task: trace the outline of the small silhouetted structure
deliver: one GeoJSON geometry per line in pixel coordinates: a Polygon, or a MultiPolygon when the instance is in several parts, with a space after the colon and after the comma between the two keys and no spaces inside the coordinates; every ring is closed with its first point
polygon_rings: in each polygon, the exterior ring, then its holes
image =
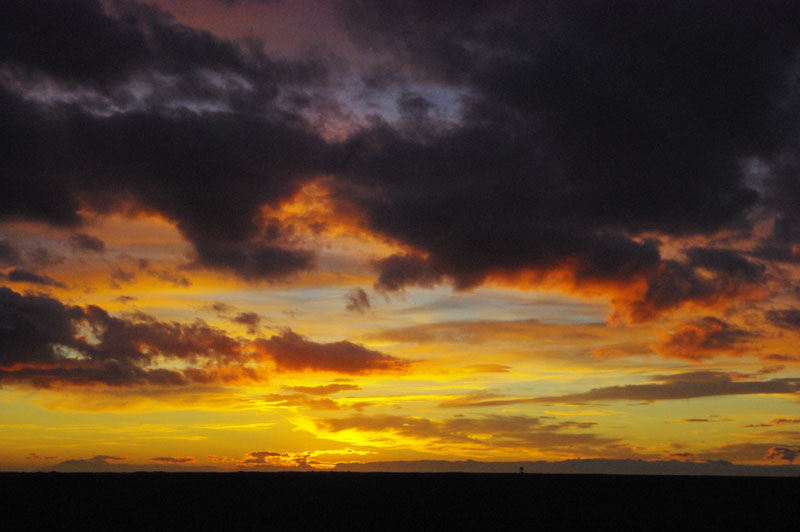
{"type": "Polygon", "coordinates": [[[522,474],[524,473],[524,468],[525,467],[521,466],[519,468],[519,473],[522,474]]]}

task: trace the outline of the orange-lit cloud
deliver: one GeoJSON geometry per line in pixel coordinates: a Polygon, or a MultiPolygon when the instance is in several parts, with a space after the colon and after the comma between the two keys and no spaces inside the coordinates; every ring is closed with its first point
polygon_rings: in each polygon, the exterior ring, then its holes
{"type": "Polygon", "coordinates": [[[323,437],[348,441],[362,434],[366,441],[378,446],[415,445],[425,448],[445,450],[449,448],[456,453],[468,453],[483,449],[509,450],[513,449],[536,453],[546,452],[553,454],[592,456],[614,454],[622,450],[617,439],[602,436],[586,431],[594,427],[595,423],[567,421],[552,423],[543,418],[520,415],[492,415],[480,417],[458,417],[443,419],[427,419],[413,416],[381,415],[372,416],[356,415],[343,418],[320,418],[313,421],[323,437]]]}
{"type": "Polygon", "coordinates": [[[308,340],[290,330],[285,330],[279,335],[274,335],[268,339],[259,339],[253,342],[256,349],[274,361],[279,371],[330,371],[342,373],[359,374],[371,371],[400,371],[408,368],[409,362],[347,341],[342,341],[324,344],[308,340]]]}
{"type": "Polygon", "coordinates": [[[345,341],[324,344],[308,340],[288,330],[267,339],[259,338],[251,342],[238,339],[199,320],[189,324],[162,321],[140,312],[130,312],[118,317],[95,305],[84,307],[67,305],[47,296],[22,295],[0,286],[0,306],[9,331],[0,341],[0,382],[28,382],[42,388],[60,384],[126,386],[147,384],[174,386],[198,383],[257,381],[265,374],[257,361],[272,359],[279,371],[330,371],[344,373],[364,373],[372,371],[396,371],[405,369],[409,362],[345,341]]]}
{"type": "Polygon", "coordinates": [[[754,380],[752,375],[743,375],[713,371],[697,371],[667,375],[658,375],[650,377],[650,383],[612,386],[593,389],[587,392],[543,397],[512,397],[486,392],[475,393],[443,402],[439,406],[451,408],[465,408],[502,406],[518,404],[581,404],[606,401],[631,400],[650,402],[656,401],[734,395],[771,394],[800,396],[800,378],[780,378],[765,380],[754,380]]]}
{"type": "Polygon", "coordinates": [[[793,447],[775,446],[769,448],[764,456],[764,460],[776,460],[785,461],[791,463],[798,457],[800,457],[800,447],[793,447]]]}
{"type": "Polygon", "coordinates": [[[711,316],[707,316],[701,319],[682,324],[668,336],[664,338],[654,347],[656,351],[667,357],[684,359],[694,362],[698,362],[722,354],[734,356],[740,355],[747,351],[756,334],[711,316]]]}

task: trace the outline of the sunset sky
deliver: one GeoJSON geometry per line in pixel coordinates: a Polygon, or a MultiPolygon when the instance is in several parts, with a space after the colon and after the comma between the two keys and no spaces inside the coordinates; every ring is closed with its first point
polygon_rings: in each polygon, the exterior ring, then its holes
{"type": "Polygon", "coordinates": [[[4,0],[0,32],[0,470],[39,470],[64,462],[241,469],[332,468],[336,463],[431,459],[497,461],[596,458],[800,464],[800,3],[794,1],[600,1],[48,0],[4,0]]]}

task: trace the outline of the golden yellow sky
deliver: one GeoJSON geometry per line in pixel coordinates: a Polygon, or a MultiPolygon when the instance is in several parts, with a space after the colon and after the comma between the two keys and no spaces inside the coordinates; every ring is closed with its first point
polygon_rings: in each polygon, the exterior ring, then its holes
{"type": "MultiPolygon", "coordinates": [[[[644,324],[613,321],[615,290],[580,296],[571,288],[522,285],[500,281],[473,290],[457,291],[447,287],[408,289],[396,295],[372,289],[370,262],[397,249],[397,245],[359,228],[357,221],[330,220],[331,212],[308,196],[324,193],[312,186],[279,209],[276,215],[295,220],[298,235],[319,250],[317,270],[272,283],[252,283],[191,266],[191,251],[173,224],[159,216],[96,216],[84,230],[105,243],[102,253],[70,248],[70,232],[32,223],[6,224],[3,233],[27,256],[45,248],[52,258],[46,274],[63,286],[9,285],[18,293],[52,298],[81,307],[95,304],[123,320],[144,323],[202,324],[250,351],[260,339],[287,338],[287,330],[305,339],[307,366],[280,365],[269,347],[259,356],[243,361],[178,359],[163,352],[144,368],[205,368],[216,373],[205,382],[170,385],[136,382],[119,385],[53,379],[6,381],[0,391],[3,469],[35,469],[65,461],[106,455],[131,464],[162,464],[153,458],[175,458],[175,464],[230,469],[265,465],[331,467],[337,462],[423,459],[553,460],[596,457],[661,459],[689,452],[698,459],[722,458],[744,463],[771,463],[763,457],[770,446],[795,444],[800,433],[796,385],[782,394],[769,386],[784,379],[796,384],[796,361],[769,358],[773,353],[792,353],[794,337],[761,325],[763,333],[731,344],[698,349],[698,336],[715,330],[697,319],[709,311],[687,308],[644,324]],[[392,358],[384,365],[325,366],[314,349],[341,341],[392,358]],[[706,386],[709,394],[669,387],[668,377],[706,386]],[[363,289],[367,304],[347,310],[348,298],[363,289]],[[620,390],[619,396],[569,397],[610,388],[620,390]],[[326,229],[313,233],[305,224],[325,220],[326,229]],[[716,390],[714,380],[732,385],[732,392],[716,390]],[[753,393],[747,386],[763,386],[764,393],[753,393]]],[[[726,323],[751,327],[749,302],[730,302],[726,323]]],[[[331,356],[351,357],[344,348],[331,356]]]]}
{"type": "Polygon", "coordinates": [[[0,148],[0,470],[40,470],[54,467],[329,469],[340,463],[428,459],[492,461],[610,459],[710,461],[771,465],[793,463],[800,454],[800,143],[797,84],[800,10],[789,3],[767,2],[755,12],[746,2],[727,8],[658,2],[630,13],[594,2],[372,2],[172,0],[14,2],[0,29],[0,125],[5,133],[0,148]]]}

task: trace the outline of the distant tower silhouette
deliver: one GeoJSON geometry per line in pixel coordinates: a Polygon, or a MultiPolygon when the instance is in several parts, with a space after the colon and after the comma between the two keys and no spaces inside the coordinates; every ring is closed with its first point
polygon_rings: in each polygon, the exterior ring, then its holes
{"type": "Polygon", "coordinates": [[[521,466],[519,468],[519,473],[522,474],[524,473],[524,468],[525,467],[521,466]]]}

